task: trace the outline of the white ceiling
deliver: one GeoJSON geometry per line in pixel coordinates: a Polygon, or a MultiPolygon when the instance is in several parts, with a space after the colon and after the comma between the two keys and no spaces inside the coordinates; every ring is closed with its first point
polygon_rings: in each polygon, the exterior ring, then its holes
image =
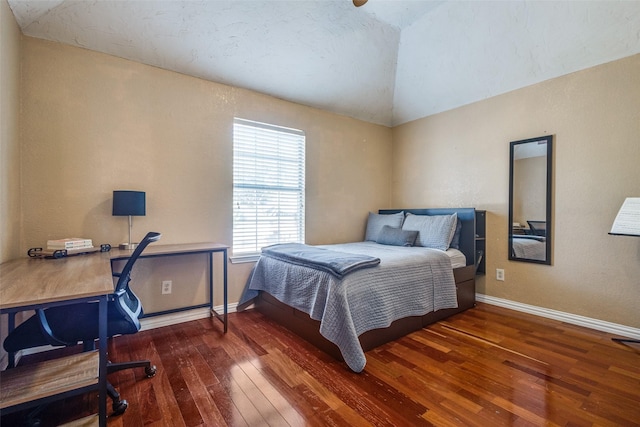
{"type": "Polygon", "coordinates": [[[400,124],[592,66],[640,53],[640,0],[622,1],[488,1],[372,0],[357,9],[350,0],[213,0],[206,1],[80,0],[7,0],[24,35],[81,47],[213,81],[250,89],[288,100],[388,126],[400,124]]]}

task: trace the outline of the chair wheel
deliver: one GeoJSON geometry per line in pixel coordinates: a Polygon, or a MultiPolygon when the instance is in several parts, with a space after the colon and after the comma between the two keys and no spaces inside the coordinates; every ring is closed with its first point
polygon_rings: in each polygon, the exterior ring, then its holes
{"type": "Polygon", "coordinates": [[[117,402],[113,402],[112,406],[113,412],[111,416],[116,416],[120,415],[124,413],[128,407],[128,402],[125,400],[121,400],[117,402]]]}
{"type": "Polygon", "coordinates": [[[145,369],[145,374],[146,374],[148,378],[154,377],[156,375],[157,369],[155,365],[151,365],[153,366],[147,367],[145,369]]]}

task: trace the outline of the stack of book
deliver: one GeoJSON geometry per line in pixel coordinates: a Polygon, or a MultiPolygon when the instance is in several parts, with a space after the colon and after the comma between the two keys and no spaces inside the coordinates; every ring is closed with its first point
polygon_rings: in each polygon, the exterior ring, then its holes
{"type": "Polygon", "coordinates": [[[50,240],[47,241],[47,249],[52,250],[72,250],[92,248],[93,246],[91,239],[75,238],[64,238],[66,239],[50,240]]]}
{"type": "Polygon", "coordinates": [[[515,221],[512,225],[512,234],[515,235],[522,235],[526,234],[525,229],[520,223],[516,222],[515,221]]]}

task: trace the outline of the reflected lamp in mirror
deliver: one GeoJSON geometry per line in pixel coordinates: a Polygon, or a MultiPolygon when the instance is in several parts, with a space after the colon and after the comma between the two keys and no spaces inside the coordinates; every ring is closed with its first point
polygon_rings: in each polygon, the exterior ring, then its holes
{"type": "Polygon", "coordinates": [[[146,193],[141,191],[119,190],[115,190],[113,193],[113,197],[112,216],[128,216],[129,232],[129,236],[128,243],[121,243],[119,247],[121,249],[134,250],[138,243],[132,243],[132,216],[146,216],[146,193]]]}
{"type": "Polygon", "coordinates": [[[510,260],[551,265],[552,169],[552,135],[510,142],[509,184],[509,231],[508,248],[510,260]]]}

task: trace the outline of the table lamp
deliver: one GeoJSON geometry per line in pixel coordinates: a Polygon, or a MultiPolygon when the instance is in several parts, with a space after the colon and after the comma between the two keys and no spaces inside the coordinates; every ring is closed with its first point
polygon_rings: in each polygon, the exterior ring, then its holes
{"type": "MultiPolygon", "coordinates": [[[[640,197],[627,197],[623,203],[615,219],[611,231],[608,233],[612,235],[631,236],[640,237],[640,197]]],[[[613,338],[613,341],[624,343],[640,343],[640,340],[632,339],[613,338]]]]}
{"type": "Polygon", "coordinates": [[[129,238],[128,243],[123,243],[118,247],[121,249],[134,250],[138,243],[131,243],[132,225],[132,216],[146,216],[146,209],[145,192],[140,191],[116,190],[113,193],[113,199],[112,216],[128,216],[129,222],[129,238]]]}

